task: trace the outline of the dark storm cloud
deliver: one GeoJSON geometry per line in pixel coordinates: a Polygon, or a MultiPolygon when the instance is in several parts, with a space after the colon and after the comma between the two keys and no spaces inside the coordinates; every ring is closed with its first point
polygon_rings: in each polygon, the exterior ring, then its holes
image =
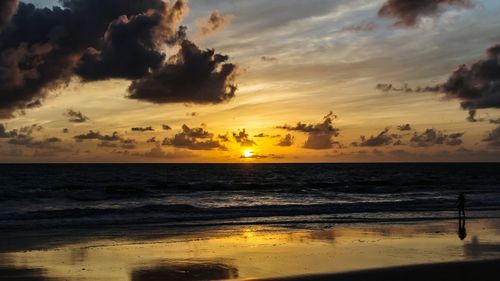
{"type": "Polygon", "coordinates": [[[206,131],[202,128],[191,128],[186,125],[182,125],[182,131],[171,138],[165,138],[162,144],[167,146],[171,146],[179,148],[183,148],[193,150],[200,150],[227,149],[218,141],[213,139],[213,134],[206,131]]]}
{"type": "Polygon", "coordinates": [[[244,128],[242,131],[236,132],[238,133],[233,132],[233,136],[237,143],[244,147],[256,146],[257,145],[254,140],[250,138],[250,136],[246,131],[244,128]]]}
{"type": "Polygon", "coordinates": [[[293,145],[294,143],[294,136],[290,135],[292,134],[287,134],[278,142],[277,146],[288,147],[293,145]]]}
{"type": "Polygon", "coordinates": [[[414,134],[410,140],[410,144],[414,146],[421,147],[427,147],[435,145],[440,145],[457,146],[462,144],[463,142],[461,138],[463,137],[464,133],[456,133],[448,134],[438,130],[434,129],[428,129],[422,133],[416,132],[414,134]]]}
{"type": "Polygon", "coordinates": [[[19,3],[17,11],[0,35],[0,118],[12,118],[15,111],[33,107],[40,104],[50,90],[56,89],[68,82],[81,55],[90,47],[97,47],[110,22],[123,15],[134,15],[146,12],[149,9],[162,9],[166,4],[159,0],[144,1],[120,0],[64,0],[60,2],[64,8],[58,7],[40,9],[31,4],[19,3]]]}
{"type": "Polygon", "coordinates": [[[462,108],[469,111],[468,121],[475,122],[484,120],[476,118],[477,110],[489,108],[500,108],[500,45],[497,44],[486,50],[486,57],[470,65],[464,64],[460,66],[453,72],[445,83],[421,88],[411,88],[406,85],[400,88],[396,87],[391,84],[378,84],[376,88],[385,92],[406,92],[411,93],[432,92],[443,93],[447,98],[460,100],[462,108]]]}
{"type": "MultiPolygon", "coordinates": [[[[114,78],[137,79],[130,88],[130,97],[155,103],[176,102],[199,103],[217,103],[231,99],[236,91],[233,81],[236,66],[226,63],[229,57],[217,54],[212,50],[202,51],[193,43],[186,40],[186,27],[178,26],[187,10],[187,1],[166,2],[159,0],[140,1],[132,0],[61,0],[61,7],[39,9],[31,4],[20,3],[16,13],[0,34],[0,118],[12,118],[15,112],[40,106],[50,91],[57,89],[67,84],[72,76],[78,75],[85,81],[101,80],[114,78]],[[167,45],[179,45],[181,50],[179,54],[167,60],[164,51],[167,45]]],[[[2,4],[1,10],[2,19],[6,18],[11,5],[2,4]]]]}
{"type": "Polygon", "coordinates": [[[18,0],[2,0],[0,3],[0,32],[2,31],[3,27],[7,25],[11,18],[14,14],[15,13],[18,2],[18,0]]]}
{"type": "Polygon", "coordinates": [[[338,144],[337,142],[333,141],[333,137],[339,136],[339,129],[334,127],[333,126],[333,120],[338,117],[331,112],[323,117],[323,122],[316,124],[309,124],[298,122],[296,126],[286,125],[276,127],[290,131],[296,131],[306,133],[308,134],[308,138],[303,147],[309,149],[328,149],[332,148],[334,144],[338,144]]]}
{"type": "Polygon", "coordinates": [[[224,55],[218,54],[213,50],[202,50],[192,42],[185,40],[181,43],[181,48],[176,56],[172,58],[171,63],[167,64],[160,68],[155,70],[147,77],[134,81],[129,88],[130,93],[129,98],[162,104],[163,103],[185,103],[216,104],[228,101],[234,97],[237,88],[233,81],[234,81],[236,70],[236,66],[230,63],[226,63],[228,57],[224,55]]]}
{"type": "Polygon", "coordinates": [[[441,85],[441,90],[447,97],[461,100],[461,106],[465,109],[472,110],[486,108],[500,108],[500,45],[495,45],[486,50],[487,57],[474,63],[470,66],[466,65],[462,65],[452,73],[447,82],[441,85]]]}
{"type": "Polygon", "coordinates": [[[208,17],[208,18],[198,20],[199,28],[199,33],[203,36],[205,36],[218,31],[224,28],[228,25],[234,17],[230,15],[223,15],[221,14],[217,11],[212,11],[208,17]]]}
{"type": "Polygon", "coordinates": [[[82,57],[76,69],[76,73],[82,77],[86,81],[100,80],[114,78],[136,79],[147,75],[150,69],[158,68],[165,59],[165,55],[155,49],[153,37],[155,28],[159,26],[161,22],[161,16],[157,14],[152,16],[148,15],[140,15],[129,18],[123,16],[112,22],[108,28],[104,41],[104,45],[101,51],[92,48],[88,49],[82,57]]]}
{"type": "Polygon", "coordinates": [[[146,132],[150,131],[152,132],[156,130],[153,127],[149,126],[147,127],[137,127],[131,128],[131,131],[136,132],[146,132]]]}
{"type": "Polygon", "coordinates": [[[417,24],[419,19],[424,16],[434,16],[438,15],[448,6],[454,6],[464,8],[471,8],[473,6],[470,0],[388,0],[380,9],[378,12],[379,16],[396,19],[395,26],[413,26],[417,24]]]}
{"type": "Polygon", "coordinates": [[[500,126],[498,126],[490,132],[488,134],[483,140],[483,141],[488,143],[490,146],[495,147],[500,147],[500,126]]]}
{"type": "Polygon", "coordinates": [[[63,114],[68,117],[69,117],[69,120],[67,121],[74,123],[84,123],[88,121],[90,119],[82,113],[83,112],[72,110],[74,109],[69,109],[63,114]]]}

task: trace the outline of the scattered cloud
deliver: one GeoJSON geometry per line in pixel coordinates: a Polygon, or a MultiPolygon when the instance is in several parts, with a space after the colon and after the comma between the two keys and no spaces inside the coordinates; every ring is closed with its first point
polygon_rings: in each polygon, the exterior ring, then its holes
{"type": "Polygon", "coordinates": [[[163,130],[166,131],[172,130],[172,129],[169,125],[163,124],[162,127],[163,130]]]}
{"type": "Polygon", "coordinates": [[[183,148],[193,150],[208,150],[219,149],[224,150],[227,148],[218,141],[213,139],[213,134],[206,131],[202,128],[191,128],[186,125],[182,125],[182,131],[171,138],[165,138],[162,144],[167,146],[171,146],[179,148],[183,148]]]}
{"type": "Polygon", "coordinates": [[[207,36],[220,30],[228,26],[233,19],[234,19],[234,15],[223,15],[216,11],[212,11],[207,18],[201,18],[196,20],[199,29],[198,34],[203,37],[207,36]]]}
{"type": "Polygon", "coordinates": [[[389,128],[387,128],[375,136],[371,136],[368,138],[364,137],[366,136],[361,136],[361,141],[358,145],[356,142],[352,144],[355,146],[370,147],[374,147],[385,146],[393,144],[396,140],[400,138],[400,136],[396,134],[392,134],[389,132],[389,128]]]}
{"type": "Polygon", "coordinates": [[[396,128],[400,131],[411,131],[412,129],[411,125],[409,124],[403,124],[405,125],[400,125],[396,128]]]}
{"type": "Polygon", "coordinates": [[[500,126],[498,126],[490,132],[488,134],[483,140],[484,142],[488,143],[489,146],[496,147],[500,147],[500,126]]]}
{"type": "Polygon", "coordinates": [[[410,144],[414,146],[421,147],[427,147],[435,145],[440,145],[457,146],[463,143],[462,139],[461,139],[464,133],[456,133],[448,134],[438,130],[434,129],[428,129],[421,133],[417,132],[416,131],[410,140],[410,144]]]}
{"type": "Polygon", "coordinates": [[[261,56],[261,61],[266,62],[275,62],[279,60],[275,57],[265,56],[261,56]]]}
{"type": "Polygon", "coordinates": [[[294,126],[288,125],[278,126],[278,128],[290,131],[296,131],[306,133],[308,134],[308,138],[303,147],[309,149],[329,149],[333,147],[337,142],[333,141],[333,137],[339,136],[339,129],[334,127],[333,126],[333,120],[337,118],[331,111],[323,118],[323,122],[316,124],[308,124],[299,122],[294,126]]]}
{"type": "Polygon", "coordinates": [[[149,131],[152,132],[156,130],[151,126],[147,126],[149,127],[137,127],[131,128],[131,131],[136,132],[147,132],[149,131]]]}
{"type": "Polygon", "coordinates": [[[236,133],[233,132],[233,137],[235,138],[236,142],[240,144],[241,146],[246,147],[256,146],[257,145],[254,140],[250,138],[249,134],[248,133],[247,134],[245,129],[243,129],[243,130],[236,133]]]}
{"type": "Polygon", "coordinates": [[[293,145],[294,143],[294,136],[290,134],[286,134],[278,143],[277,146],[288,147],[293,145]]]}
{"type": "Polygon", "coordinates": [[[74,123],[84,123],[90,120],[89,119],[87,116],[86,116],[80,111],[76,111],[72,109],[68,109],[64,114],[65,116],[69,117],[68,121],[74,123]]]}

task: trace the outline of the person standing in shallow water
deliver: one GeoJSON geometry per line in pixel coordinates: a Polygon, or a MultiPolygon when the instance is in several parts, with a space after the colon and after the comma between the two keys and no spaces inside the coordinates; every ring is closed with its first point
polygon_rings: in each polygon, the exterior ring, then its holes
{"type": "Polygon", "coordinates": [[[465,224],[465,200],[466,202],[465,196],[463,193],[459,193],[459,195],[457,201],[457,205],[459,217],[459,222],[458,235],[460,239],[460,240],[464,240],[467,236],[467,234],[465,224]]]}
{"type": "Polygon", "coordinates": [[[460,219],[461,217],[465,218],[465,201],[466,203],[465,195],[461,192],[458,197],[457,204],[457,205],[459,216],[460,219]]]}

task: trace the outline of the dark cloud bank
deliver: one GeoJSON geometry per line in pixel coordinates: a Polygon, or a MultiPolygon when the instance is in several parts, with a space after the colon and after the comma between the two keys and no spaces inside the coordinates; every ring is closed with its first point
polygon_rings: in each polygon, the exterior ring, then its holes
{"type": "MultiPolygon", "coordinates": [[[[433,92],[444,94],[447,98],[460,100],[462,108],[469,111],[468,121],[474,122],[486,120],[476,119],[477,109],[500,108],[500,44],[496,44],[487,49],[485,58],[469,65],[464,64],[459,66],[449,77],[445,83],[431,86],[412,88],[405,85],[402,87],[396,87],[391,84],[378,84],[376,88],[385,92],[403,92],[410,93],[433,92]]],[[[489,121],[494,124],[497,119],[493,119],[489,121]]]]}
{"type": "Polygon", "coordinates": [[[186,38],[186,27],[179,26],[187,9],[187,3],[183,0],[167,3],[160,0],[139,1],[131,0],[61,0],[61,7],[39,9],[33,5],[17,1],[3,0],[0,5],[0,118],[12,118],[16,111],[39,106],[51,90],[57,89],[68,83],[71,77],[76,75],[86,82],[118,78],[133,80],[129,89],[129,98],[156,103],[182,102],[207,104],[228,101],[234,96],[236,89],[234,82],[236,66],[227,62],[228,56],[218,54],[213,50],[202,50],[186,38]],[[176,46],[180,51],[169,58],[164,50],[176,46]]]}

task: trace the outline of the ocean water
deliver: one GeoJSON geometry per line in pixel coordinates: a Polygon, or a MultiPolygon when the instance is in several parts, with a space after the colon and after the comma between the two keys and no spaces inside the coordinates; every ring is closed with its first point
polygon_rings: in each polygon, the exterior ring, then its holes
{"type": "Polygon", "coordinates": [[[154,223],[176,226],[220,225],[229,224],[297,224],[379,222],[449,219],[456,217],[456,200],[459,192],[464,192],[467,199],[466,208],[468,218],[500,217],[500,164],[421,164],[205,164],[105,165],[0,165],[0,229],[30,229],[76,226],[128,225],[154,223]]]}

